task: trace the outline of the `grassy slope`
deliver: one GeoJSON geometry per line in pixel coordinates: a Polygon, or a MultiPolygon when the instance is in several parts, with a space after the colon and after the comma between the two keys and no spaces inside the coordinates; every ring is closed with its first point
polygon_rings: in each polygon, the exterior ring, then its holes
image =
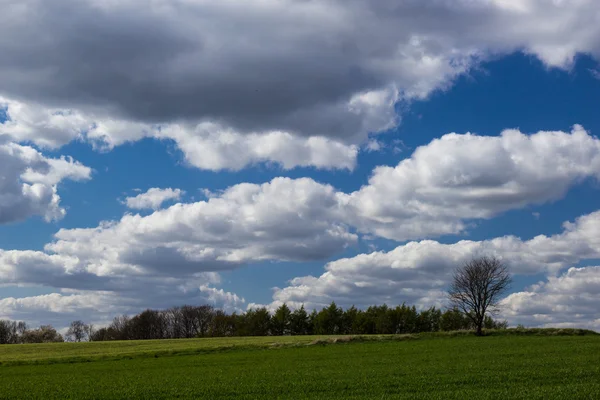
{"type": "MultiPolygon", "coordinates": [[[[318,345],[266,349],[247,347],[236,350],[196,355],[163,356],[68,364],[0,366],[0,398],[232,398],[368,398],[528,398],[600,398],[600,336],[495,336],[480,338],[469,336],[408,341],[369,341],[322,346],[318,345]]],[[[238,339],[253,342],[265,338],[238,339]]],[[[272,343],[274,338],[266,338],[268,343],[272,343]]]]}
{"type": "MultiPolygon", "coordinates": [[[[451,332],[429,333],[403,335],[307,336],[249,337],[215,338],[165,340],[126,341],[67,343],[31,344],[23,345],[0,345],[0,366],[30,364],[47,364],[115,360],[131,358],[144,358],[158,356],[193,355],[235,350],[279,347],[300,346],[336,341],[397,341],[452,337],[459,336],[473,336],[472,332],[465,331],[451,332]]],[[[530,329],[522,330],[510,329],[497,331],[487,331],[490,336],[524,335],[539,336],[566,336],[599,335],[592,331],[577,329],[530,329]]]]}
{"type": "Polygon", "coordinates": [[[251,337],[216,338],[161,340],[100,342],[82,343],[59,343],[16,345],[0,345],[0,365],[28,364],[33,363],[54,363],[80,361],[93,361],[107,359],[133,358],[188,354],[198,354],[226,350],[233,348],[240,349],[251,347],[268,347],[274,344],[307,344],[324,337],[315,336],[251,337]]]}

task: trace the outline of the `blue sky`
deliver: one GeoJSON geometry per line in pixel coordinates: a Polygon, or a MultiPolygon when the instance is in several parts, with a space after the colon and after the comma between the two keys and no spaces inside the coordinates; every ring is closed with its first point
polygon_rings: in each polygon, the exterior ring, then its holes
{"type": "Polygon", "coordinates": [[[143,1],[131,0],[99,9],[87,0],[76,6],[64,0],[43,15],[9,4],[7,14],[13,18],[13,34],[31,35],[70,16],[59,13],[64,6],[83,19],[103,15],[95,27],[48,28],[54,44],[44,47],[33,38],[22,48],[0,44],[9,61],[0,65],[0,177],[0,251],[0,317],[64,326],[79,316],[101,325],[118,313],[134,313],[146,307],[165,307],[192,302],[208,302],[234,311],[261,304],[273,308],[282,303],[319,307],[333,300],[343,305],[408,302],[423,307],[444,305],[443,291],[452,268],[474,255],[491,253],[504,259],[515,273],[503,316],[512,324],[600,327],[600,316],[592,305],[600,299],[600,220],[598,194],[600,174],[598,40],[587,32],[598,28],[584,16],[600,15],[592,1],[572,1],[550,6],[545,0],[481,2],[480,7],[442,2],[425,10],[404,5],[429,23],[393,30],[392,26],[407,17],[394,15],[389,22],[375,5],[362,33],[344,30],[369,2],[331,3],[342,15],[334,25],[318,6],[291,5],[278,21],[278,5],[246,5],[248,14],[209,3],[188,6],[230,23],[244,21],[243,28],[194,27],[202,19],[174,0],[168,13],[153,9],[131,14],[143,1]],[[547,23],[560,25],[563,14],[584,21],[553,33],[541,28],[547,23]],[[122,43],[77,40],[113,29],[122,43]],[[160,41],[155,49],[128,27],[129,19],[160,41]],[[148,207],[133,206],[169,189],[182,191],[148,207]],[[480,23],[464,19],[475,13],[488,23],[490,33],[482,36],[480,23]],[[328,38],[327,45],[315,44],[311,29],[317,27],[328,38]],[[272,51],[260,44],[265,35],[287,50],[272,51]],[[280,39],[273,36],[278,25],[287,23],[296,26],[280,39]],[[153,20],[170,17],[164,29],[154,28],[153,20]],[[213,52],[212,35],[225,36],[213,52]],[[316,16],[311,28],[301,12],[316,16]],[[206,52],[197,54],[193,47],[204,45],[206,52]],[[239,37],[247,37],[246,47],[240,47],[239,37]],[[529,29],[515,30],[525,22],[529,29]]]}

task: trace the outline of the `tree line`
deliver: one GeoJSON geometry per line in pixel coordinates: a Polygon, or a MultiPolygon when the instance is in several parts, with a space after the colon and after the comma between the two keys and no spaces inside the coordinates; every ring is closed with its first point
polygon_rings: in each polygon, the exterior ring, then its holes
{"type": "Polygon", "coordinates": [[[90,336],[90,340],[170,339],[181,338],[237,336],[325,335],[340,334],[400,334],[426,332],[465,330],[475,330],[478,335],[482,335],[484,329],[501,329],[507,327],[507,321],[495,321],[490,315],[499,310],[501,296],[510,288],[511,278],[507,265],[495,256],[474,257],[456,269],[447,295],[452,308],[443,311],[434,307],[419,312],[415,306],[402,305],[392,308],[386,305],[374,306],[362,310],[353,306],[344,310],[333,302],[327,307],[308,313],[304,306],[293,311],[284,303],[272,315],[265,307],[248,310],[244,313],[227,313],[208,305],[175,307],[167,310],[147,310],[131,318],[124,316],[116,317],[110,326],[98,330],[90,336]]]}
{"type": "MultiPolygon", "coordinates": [[[[393,308],[386,305],[369,307],[364,311],[353,306],[345,310],[332,302],[328,307],[308,313],[303,306],[293,312],[285,303],[272,314],[265,308],[255,308],[242,313],[229,313],[209,305],[194,306],[188,305],[161,310],[148,309],[132,317],[125,315],[115,317],[109,326],[96,329],[90,324],[86,324],[79,320],[73,321],[64,337],[49,325],[43,325],[36,329],[29,329],[24,322],[0,320],[0,344],[36,343],[74,341],[93,341],[167,339],[240,336],[322,335],[341,334],[397,334],[476,329],[473,321],[457,308],[444,311],[434,307],[426,310],[418,311],[415,306],[402,305],[393,308]]],[[[487,315],[484,322],[484,329],[500,329],[508,327],[506,321],[496,321],[487,315]]]]}
{"type": "MultiPolygon", "coordinates": [[[[272,315],[266,307],[251,309],[242,313],[229,313],[208,305],[195,306],[187,305],[161,310],[148,309],[132,317],[122,315],[114,318],[109,326],[95,330],[94,326],[79,320],[72,322],[66,334],[67,340],[74,341],[88,340],[93,341],[161,339],[195,338],[202,337],[306,335],[357,334],[396,334],[464,330],[475,330],[478,335],[483,335],[483,329],[502,329],[507,327],[507,321],[495,321],[489,314],[498,310],[500,297],[510,287],[511,279],[507,266],[498,258],[486,256],[472,259],[456,270],[448,292],[451,308],[443,311],[434,307],[419,312],[416,307],[403,304],[393,308],[386,305],[371,306],[363,311],[353,306],[345,310],[333,303],[328,306],[308,313],[304,306],[293,311],[284,303],[272,315]]],[[[63,337],[49,324],[36,329],[29,329],[24,322],[0,321],[0,343],[34,343],[64,341],[63,337]]]]}
{"type": "MultiPolygon", "coordinates": [[[[456,308],[443,311],[434,307],[426,310],[418,311],[415,306],[402,305],[393,308],[386,305],[369,307],[364,311],[353,306],[344,310],[333,302],[328,307],[308,313],[304,306],[293,311],[284,303],[272,314],[265,308],[255,308],[243,313],[227,313],[209,305],[176,307],[165,310],[146,310],[137,315],[130,317],[124,315],[116,317],[109,326],[94,331],[89,339],[93,341],[161,339],[240,336],[324,335],[341,334],[396,334],[476,329],[473,321],[456,308]]],[[[506,321],[496,321],[487,315],[484,322],[484,329],[500,329],[508,327],[506,321]]]]}
{"type": "Polygon", "coordinates": [[[21,321],[0,320],[0,344],[40,343],[57,342],[63,342],[64,340],[63,336],[59,333],[50,325],[43,325],[36,329],[30,329],[27,324],[21,321]]]}

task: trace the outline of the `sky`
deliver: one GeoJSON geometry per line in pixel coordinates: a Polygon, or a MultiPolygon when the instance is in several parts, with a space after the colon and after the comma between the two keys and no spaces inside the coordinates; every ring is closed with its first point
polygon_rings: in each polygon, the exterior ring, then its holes
{"type": "Polygon", "coordinates": [[[0,0],[0,318],[65,327],[74,319],[105,326],[116,315],[186,304],[211,304],[233,312],[259,306],[320,308],[334,301],[342,307],[408,303],[420,308],[443,307],[453,269],[475,256],[494,255],[508,264],[514,285],[502,301],[501,317],[513,325],[600,328],[600,145],[600,7],[595,0],[438,0],[434,1],[298,0],[0,0]]]}

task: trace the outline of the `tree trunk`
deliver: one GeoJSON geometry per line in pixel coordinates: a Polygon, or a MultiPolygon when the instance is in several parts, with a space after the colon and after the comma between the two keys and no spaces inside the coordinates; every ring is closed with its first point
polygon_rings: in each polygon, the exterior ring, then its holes
{"type": "Polygon", "coordinates": [[[483,334],[482,327],[483,323],[482,321],[477,323],[476,335],[479,336],[483,336],[483,334]]]}

